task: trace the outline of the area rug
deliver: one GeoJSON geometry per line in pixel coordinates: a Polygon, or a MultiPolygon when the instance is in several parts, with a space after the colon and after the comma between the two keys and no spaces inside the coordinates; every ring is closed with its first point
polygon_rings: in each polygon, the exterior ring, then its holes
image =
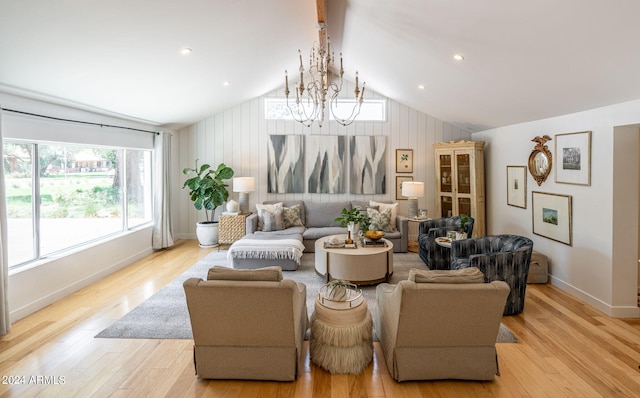
{"type": "MultiPolygon", "coordinates": [[[[184,281],[193,277],[205,279],[209,268],[215,265],[229,266],[227,259],[227,250],[221,250],[212,252],[166,286],[96,336],[98,338],[181,339],[193,339],[183,286],[184,281]]],[[[314,253],[304,253],[299,269],[295,271],[283,271],[284,278],[304,283],[307,288],[307,305],[309,316],[313,313],[315,299],[320,288],[326,281],[314,271],[314,253]]],[[[411,268],[425,268],[424,264],[415,253],[394,253],[394,271],[389,283],[395,283],[407,279],[411,268]]],[[[372,315],[376,311],[375,286],[361,287],[372,315]]],[[[497,339],[497,343],[513,343],[518,342],[516,336],[502,324],[497,339]]]]}

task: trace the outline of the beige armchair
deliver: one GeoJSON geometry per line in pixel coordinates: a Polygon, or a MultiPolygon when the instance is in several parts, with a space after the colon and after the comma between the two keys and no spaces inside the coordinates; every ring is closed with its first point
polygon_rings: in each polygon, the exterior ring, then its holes
{"type": "Polygon", "coordinates": [[[377,287],[377,310],[374,317],[375,327],[390,374],[396,381],[413,380],[446,379],[491,380],[498,372],[498,360],[495,345],[506,300],[510,290],[509,286],[501,280],[483,284],[483,275],[476,267],[456,271],[440,270],[411,270],[409,280],[400,282],[396,285],[382,284],[377,287]]]}
{"type": "Polygon", "coordinates": [[[223,267],[215,267],[209,270],[208,281],[193,277],[183,283],[192,326],[194,342],[194,362],[196,373],[199,377],[207,379],[243,379],[288,381],[295,380],[304,360],[302,347],[308,324],[306,301],[306,285],[283,279],[280,267],[270,267],[253,270],[236,270],[223,267]]]}

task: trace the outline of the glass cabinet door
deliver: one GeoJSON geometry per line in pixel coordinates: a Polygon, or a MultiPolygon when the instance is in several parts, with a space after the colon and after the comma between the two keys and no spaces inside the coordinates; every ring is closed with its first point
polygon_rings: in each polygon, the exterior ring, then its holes
{"type": "MultiPolygon", "coordinates": [[[[458,193],[467,194],[471,194],[471,185],[470,158],[470,154],[456,154],[456,164],[457,186],[458,193]]],[[[470,214],[468,213],[459,213],[462,214],[470,214]]]]}
{"type": "Polygon", "coordinates": [[[473,214],[471,212],[472,208],[471,203],[471,199],[469,198],[458,198],[458,211],[457,215],[462,215],[462,214],[470,216],[473,214]]]}
{"type": "MultiPolygon", "coordinates": [[[[439,156],[440,174],[440,179],[439,183],[441,192],[452,193],[452,155],[443,155],[439,156]]],[[[446,214],[443,206],[443,215],[446,214]]]]}
{"type": "Polygon", "coordinates": [[[441,217],[451,217],[453,214],[453,202],[452,197],[448,196],[441,196],[440,199],[441,217]]]}

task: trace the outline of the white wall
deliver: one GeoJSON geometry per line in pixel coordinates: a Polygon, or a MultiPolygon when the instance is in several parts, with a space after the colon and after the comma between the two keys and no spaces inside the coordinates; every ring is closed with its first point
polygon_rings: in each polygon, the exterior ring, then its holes
{"type": "MultiPolygon", "coordinates": [[[[8,297],[12,323],[118,270],[151,253],[151,227],[146,227],[117,238],[108,239],[65,255],[48,259],[10,273],[8,297]]],[[[4,112],[2,134],[7,138],[19,138],[97,144],[114,144],[126,146],[152,148],[153,135],[143,132],[130,132],[88,127],[84,128],[65,122],[52,122],[46,123],[44,119],[4,112]]],[[[147,124],[77,109],[24,98],[0,92],[0,107],[61,118],[116,125],[147,130],[158,130],[158,128],[147,124]]]]}
{"type": "MultiPolygon", "coordinates": [[[[419,199],[419,208],[427,207],[432,215],[435,210],[435,192],[435,188],[433,144],[442,141],[469,139],[469,133],[392,100],[387,100],[387,122],[356,122],[346,127],[333,122],[324,122],[322,129],[315,126],[308,128],[294,121],[267,121],[264,117],[264,97],[282,97],[282,90],[278,90],[227,110],[179,131],[177,142],[177,169],[194,166],[195,159],[199,159],[200,163],[206,162],[214,166],[222,162],[233,168],[236,176],[253,176],[256,180],[256,191],[250,194],[250,208],[255,209],[255,204],[274,199],[302,199],[316,201],[337,201],[355,199],[395,200],[395,149],[414,149],[414,171],[411,175],[415,181],[424,181],[427,188],[424,197],[419,199]],[[387,136],[387,189],[385,195],[315,194],[267,194],[267,141],[270,134],[380,135],[387,136]]],[[[173,200],[178,207],[175,223],[176,237],[191,238],[195,237],[195,223],[202,220],[203,214],[196,214],[185,190],[181,190],[173,200]]],[[[181,187],[185,178],[179,171],[175,176],[177,186],[181,187]]],[[[400,201],[401,213],[406,214],[406,201],[400,201]]],[[[368,98],[385,98],[369,91],[368,98]]],[[[236,202],[239,194],[231,193],[236,202]]],[[[347,86],[346,91],[351,92],[352,88],[347,86]]]]}
{"type": "Polygon", "coordinates": [[[534,242],[534,250],[547,255],[551,264],[552,283],[609,315],[621,317],[639,317],[636,296],[637,292],[638,214],[638,128],[622,128],[640,122],[640,100],[608,107],[494,129],[473,134],[473,140],[486,142],[485,163],[487,191],[487,234],[512,233],[531,237],[534,242]],[[506,165],[526,165],[534,144],[530,139],[546,134],[553,138],[557,134],[592,130],[591,187],[556,183],[554,176],[558,161],[555,156],[555,140],[547,143],[554,156],[552,173],[540,187],[528,174],[527,187],[527,209],[522,209],[506,205],[506,165]],[[569,246],[532,233],[532,214],[531,201],[532,191],[571,195],[573,208],[573,245],[569,246]]]}

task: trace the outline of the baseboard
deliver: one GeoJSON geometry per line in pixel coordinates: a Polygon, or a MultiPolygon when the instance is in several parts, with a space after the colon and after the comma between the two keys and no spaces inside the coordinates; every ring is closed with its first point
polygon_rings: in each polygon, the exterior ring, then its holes
{"type": "Polygon", "coordinates": [[[640,309],[636,306],[612,306],[574,286],[567,283],[549,274],[551,284],[568,293],[578,299],[611,317],[616,318],[640,318],[640,309]]]}
{"type": "Polygon", "coordinates": [[[80,290],[81,289],[94,283],[113,273],[114,273],[143,258],[153,253],[153,248],[148,248],[121,260],[114,264],[74,282],[71,284],[38,299],[28,304],[14,310],[10,314],[10,319],[12,323],[17,321],[80,290]]]}

